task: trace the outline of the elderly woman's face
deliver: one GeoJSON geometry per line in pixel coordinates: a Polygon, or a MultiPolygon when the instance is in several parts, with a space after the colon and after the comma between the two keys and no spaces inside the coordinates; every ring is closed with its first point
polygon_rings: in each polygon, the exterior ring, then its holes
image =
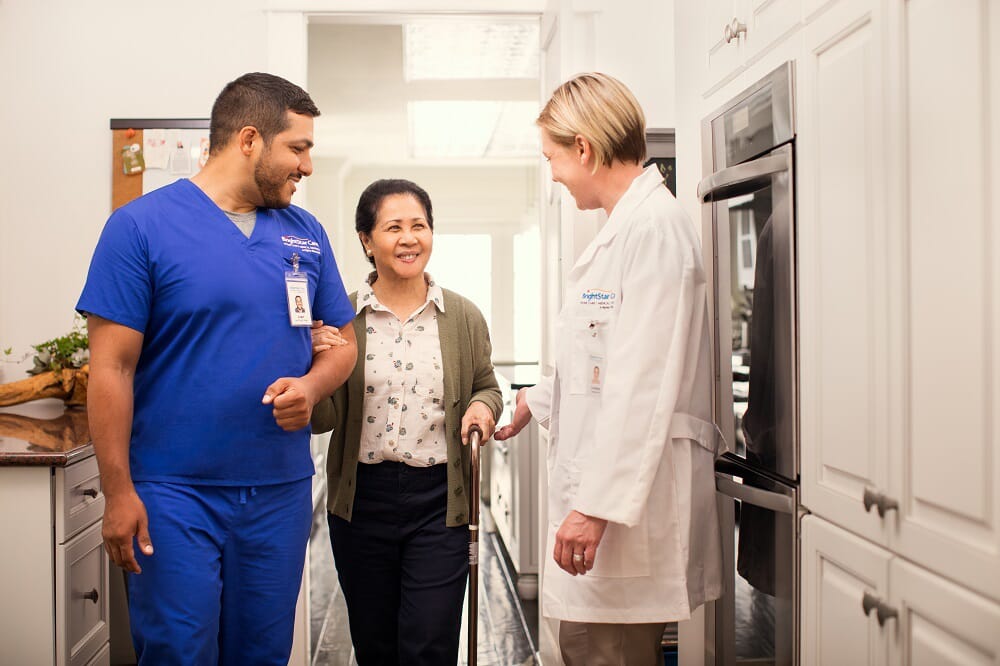
{"type": "Polygon", "coordinates": [[[433,243],[433,235],[422,204],[411,194],[397,194],[384,197],[377,212],[375,224],[370,237],[362,239],[367,250],[371,252],[379,276],[391,279],[409,279],[422,278],[431,254],[433,243]]]}
{"type": "Polygon", "coordinates": [[[552,180],[565,186],[581,210],[587,210],[599,207],[598,203],[593,200],[593,194],[588,187],[592,177],[590,162],[585,157],[584,153],[578,145],[567,146],[554,142],[546,130],[540,129],[542,153],[550,167],[552,180]]]}

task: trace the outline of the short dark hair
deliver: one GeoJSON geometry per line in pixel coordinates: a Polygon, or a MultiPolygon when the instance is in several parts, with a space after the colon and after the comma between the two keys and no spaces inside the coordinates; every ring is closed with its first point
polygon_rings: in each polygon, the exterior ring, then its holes
{"type": "MultiPolygon", "coordinates": [[[[370,237],[375,225],[378,209],[386,197],[399,194],[408,194],[414,196],[423,208],[429,228],[433,231],[433,213],[431,199],[425,190],[411,181],[403,179],[381,179],[373,182],[364,190],[359,199],[357,206],[355,220],[355,228],[357,232],[362,233],[370,237]]],[[[369,261],[374,265],[374,257],[368,257],[369,261]]]]}
{"type": "Polygon", "coordinates": [[[312,117],[320,116],[320,112],[307,92],[300,87],[280,77],[266,73],[255,72],[243,75],[227,84],[213,104],[210,123],[210,153],[215,154],[226,146],[233,135],[245,126],[252,126],[256,128],[265,142],[269,144],[273,137],[288,127],[287,111],[312,117]]]}

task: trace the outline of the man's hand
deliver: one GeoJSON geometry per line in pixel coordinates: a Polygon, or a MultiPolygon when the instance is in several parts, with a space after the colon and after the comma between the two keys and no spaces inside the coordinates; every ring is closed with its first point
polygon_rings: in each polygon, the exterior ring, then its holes
{"type": "Polygon", "coordinates": [[[515,409],[513,414],[511,423],[498,429],[493,435],[496,440],[501,441],[508,439],[516,435],[529,423],[532,416],[527,404],[525,394],[527,388],[520,388],[516,395],[515,402],[515,409]]]}
{"type": "Polygon", "coordinates": [[[553,558],[561,568],[572,575],[583,574],[593,568],[597,550],[607,525],[607,520],[588,516],[573,510],[566,517],[556,533],[553,558]]]}
{"type": "Polygon", "coordinates": [[[299,378],[289,377],[284,377],[278,379],[267,388],[262,400],[262,404],[274,406],[273,415],[278,425],[284,430],[290,432],[299,430],[309,425],[312,412],[317,400],[308,383],[299,378]]]}
{"type": "Polygon", "coordinates": [[[147,513],[143,503],[134,490],[118,495],[105,495],[105,506],[102,527],[102,534],[106,551],[113,562],[127,571],[137,574],[141,573],[141,568],[135,558],[133,547],[133,537],[137,542],[144,555],[149,556],[153,555],[153,548],[149,534],[147,513]]]}

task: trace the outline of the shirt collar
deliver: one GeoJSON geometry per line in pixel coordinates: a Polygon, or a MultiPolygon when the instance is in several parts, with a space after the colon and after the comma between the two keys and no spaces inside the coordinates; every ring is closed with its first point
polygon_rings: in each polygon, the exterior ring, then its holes
{"type": "MultiPolygon", "coordinates": [[[[367,305],[374,311],[390,311],[380,303],[371,286],[377,278],[377,272],[372,270],[358,291],[356,313],[360,313],[367,305]]],[[[424,277],[428,286],[426,302],[418,311],[422,311],[429,303],[433,303],[437,308],[439,312],[445,312],[443,294],[443,289],[435,282],[430,274],[425,272],[424,277]]]]}

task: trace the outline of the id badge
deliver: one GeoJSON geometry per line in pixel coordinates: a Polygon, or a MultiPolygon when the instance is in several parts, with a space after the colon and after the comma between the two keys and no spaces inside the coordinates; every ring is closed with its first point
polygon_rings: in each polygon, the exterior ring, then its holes
{"type": "Polygon", "coordinates": [[[589,365],[590,371],[589,378],[590,392],[594,394],[601,394],[604,377],[604,356],[590,355],[589,358],[590,362],[589,365]]]}
{"type": "Polygon", "coordinates": [[[292,258],[293,270],[285,272],[285,281],[290,321],[292,327],[307,327],[312,325],[312,319],[308,291],[308,279],[307,274],[298,271],[299,263],[297,254],[293,254],[292,258]]]}

